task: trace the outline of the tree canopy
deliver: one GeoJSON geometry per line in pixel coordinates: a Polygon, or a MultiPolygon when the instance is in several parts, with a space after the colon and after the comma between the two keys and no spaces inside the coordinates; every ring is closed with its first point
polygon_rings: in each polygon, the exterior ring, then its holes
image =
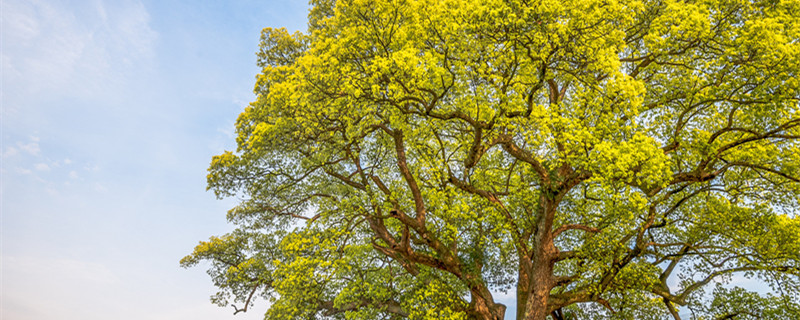
{"type": "Polygon", "coordinates": [[[202,242],[180,263],[186,267],[208,260],[209,273],[220,292],[211,299],[221,306],[232,304],[238,314],[264,298],[267,319],[681,319],[800,318],[800,18],[799,0],[502,0],[312,0],[307,32],[291,34],[284,29],[264,28],[258,55],[257,97],[237,119],[237,150],[213,157],[207,185],[218,197],[238,197],[241,202],[227,214],[236,231],[202,242]],[[504,291],[516,298],[516,314],[508,314],[498,295],[504,291]],[[769,295],[738,286],[744,278],[759,282],[769,295]]]}

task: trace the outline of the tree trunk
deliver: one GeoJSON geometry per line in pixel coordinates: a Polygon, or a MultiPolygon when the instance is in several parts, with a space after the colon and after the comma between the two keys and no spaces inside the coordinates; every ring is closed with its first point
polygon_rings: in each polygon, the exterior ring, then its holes
{"type": "Polygon", "coordinates": [[[528,288],[527,299],[524,305],[524,316],[520,319],[529,320],[545,320],[549,313],[548,306],[548,302],[550,291],[554,285],[553,269],[554,263],[554,258],[558,252],[554,244],[551,231],[558,200],[550,199],[544,193],[541,198],[540,213],[537,223],[537,228],[534,236],[532,248],[533,253],[527,278],[529,283],[528,288]]]}
{"type": "Polygon", "coordinates": [[[525,319],[526,306],[528,302],[528,297],[531,290],[531,283],[530,279],[531,269],[531,262],[528,257],[520,254],[519,263],[518,280],[516,294],[516,319],[521,320],[525,319]]]}
{"type": "Polygon", "coordinates": [[[524,320],[545,320],[549,313],[548,306],[548,300],[551,288],[553,287],[552,265],[548,255],[543,256],[534,258],[532,271],[530,275],[530,288],[525,307],[525,313],[524,320]]]}

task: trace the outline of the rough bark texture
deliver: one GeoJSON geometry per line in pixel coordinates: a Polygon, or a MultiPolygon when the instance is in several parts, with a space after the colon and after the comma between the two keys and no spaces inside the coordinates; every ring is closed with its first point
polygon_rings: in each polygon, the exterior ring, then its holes
{"type": "Polygon", "coordinates": [[[525,316],[526,308],[521,308],[527,304],[528,298],[531,288],[530,274],[531,268],[531,261],[526,257],[521,255],[519,265],[516,301],[516,320],[522,320],[525,316]]]}
{"type": "Polygon", "coordinates": [[[517,319],[532,320],[544,320],[550,312],[548,305],[548,300],[550,292],[554,285],[553,267],[558,251],[554,244],[551,230],[557,207],[561,194],[549,197],[546,193],[542,195],[536,231],[534,235],[530,267],[525,269],[530,270],[523,278],[527,279],[527,296],[524,301],[518,298],[518,310],[517,319]],[[519,309],[523,309],[525,314],[520,314],[519,309]]]}

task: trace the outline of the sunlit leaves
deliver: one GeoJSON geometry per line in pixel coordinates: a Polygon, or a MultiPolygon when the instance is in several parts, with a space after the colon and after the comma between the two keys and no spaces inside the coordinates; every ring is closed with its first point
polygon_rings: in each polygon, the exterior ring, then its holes
{"type": "Polygon", "coordinates": [[[207,186],[220,197],[239,196],[242,201],[227,214],[238,231],[203,243],[183,262],[186,267],[203,260],[212,261],[211,276],[222,291],[216,301],[248,302],[253,291],[272,299],[267,318],[396,319],[487,318],[503,316],[491,290],[506,290],[533,273],[539,277],[516,292],[550,294],[540,318],[551,312],[564,317],[658,319],[690,308],[701,317],[724,317],[740,301],[777,310],[777,304],[799,294],[800,228],[797,203],[800,198],[800,76],[800,27],[797,0],[755,1],[726,0],[686,1],[589,0],[543,1],[313,0],[308,33],[289,34],[285,29],[263,29],[258,57],[257,98],[237,118],[237,149],[212,158],[207,186]],[[704,295],[703,286],[731,282],[737,276],[772,284],[777,296],[766,298],[725,286],[704,295]],[[712,299],[712,308],[698,307],[712,299]]]}

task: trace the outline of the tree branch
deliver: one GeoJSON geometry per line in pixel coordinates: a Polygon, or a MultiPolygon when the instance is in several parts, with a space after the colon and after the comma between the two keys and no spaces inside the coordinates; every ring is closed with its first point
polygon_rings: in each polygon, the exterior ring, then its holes
{"type": "Polygon", "coordinates": [[[568,225],[563,225],[554,230],[551,237],[555,238],[561,233],[565,231],[579,229],[577,230],[581,230],[592,233],[599,233],[601,230],[597,228],[587,226],[578,224],[566,224],[568,225]]]}

